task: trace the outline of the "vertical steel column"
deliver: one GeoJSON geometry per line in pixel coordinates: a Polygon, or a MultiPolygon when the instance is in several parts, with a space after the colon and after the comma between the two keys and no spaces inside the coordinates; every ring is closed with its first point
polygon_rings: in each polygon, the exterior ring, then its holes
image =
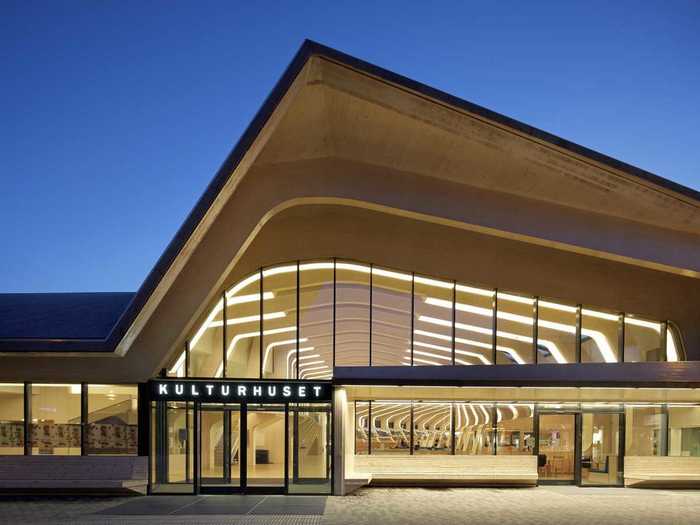
{"type": "Polygon", "coordinates": [[[150,456],[155,452],[149,450],[152,429],[151,424],[150,412],[151,408],[149,387],[148,383],[138,383],[138,390],[137,405],[138,437],[137,454],[140,456],[150,456]]]}
{"type": "Polygon", "coordinates": [[[667,347],[667,343],[668,343],[667,339],[668,335],[667,336],[668,328],[668,321],[661,322],[660,332],[661,330],[660,339],[660,360],[664,362],[668,362],[667,347]]]}
{"type": "Polygon", "coordinates": [[[532,363],[538,363],[539,358],[538,355],[538,332],[539,310],[539,297],[535,297],[533,304],[533,352],[532,363]]]}
{"type": "Polygon", "coordinates": [[[621,476],[622,482],[624,485],[624,463],[626,448],[626,415],[623,407],[622,411],[619,415],[619,432],[618,455],[619,459],[618,470],[621,476]]]}
{"type": "Polygon", "coordinates": [[[450,429],[451,435],[451,450],[450,454],[455,456],[455,450],[456,446],[455,439],[456,435],[455,428],[456,417],[455,416],[455,403],[451,401],[450,405],[451,409],[451,420],[450,425],[451,431],[450,429]]]}
{"type": "Polygon", "coordinates": [[[453,281],[452,307],[452,327],[451,333],[452,343],[451,347],[452,351],[452,365],[454,366],[456,363],[456,288],[457,284],[456,281],[453,281]]]}
{"type": "Polygon", "coordinates": [[[31,424],[32,418],[32,388],[31,383],[25,381],[23,390],[24,406],[24,419],[23,423],[24,441],[24,455],[31,455],[32,447],[32,428],[31,424]]]}
{"type": "Polygon", "coordinates": [[[296,338],[295,336],[296,344],[296,365],[295,378],[299,380],[299,372],[300,368],[299,357],[300,357],[299,353],[300,327],[300,318],[301,314],[300,309],[300,263],[301,262],[297,261],[296,268],[296,338]]]}
{"type": "Polygon", "coordinates": [[[240,479],[240,489],[245,492],[247,485],[247,467],[248,435],[247,407],[247,403],[241,403],[240,408],[240,422],[239,427],[240,431],[239,446],[239,457],[240,479]]]}
{"type": "Polygon", "coordinates": [[[88,433],[88,387],[86,383],[81,383],[80,404],[81,409],[80,420],[80,433],[81,441],[80,446],[81,456],[85,456],[88,455],[87,441],[88,433]]]}
{"type": "Polygon", "coordinates": [[[336,304],[337,282],[336,267],[337,263],[336,258],[333,258],[333,289],[332,312],[332,365],[334,370],[336,364],[336,304]]]}
{"type": "Polygon", "coordinates": [[[410,402],[410,419],[409,417],[410,425],[410,435],[409,439],[410,443],[410,455],[414,455],[414,404],[412,399],[410,402]]]}
{"type": "MultiPolygon", "coordinates": [[[[201,485],[201,441],[200,436],[201,414],[201,402],[193,402],[194,412],[194,422],[193,435],[194,441],[193,458],[194,476],[193,493],[196,495],[200,493],[201,485]]],[[[186,405],[186,410],[189,410],[189,402],[186,405]]],[[[189,449],[189,435],[188,437],[187,449],[189,449]]]]}
{"type": "Polygon", "coordinates": [[[619,358],[618,362],[625,363],[625,313],[618,313],[618,352],[619,358]]]}
{"type": "MultiPolygon", "coordinates": [[[[263,332],[263,327],[264,329],[263,320],[264,311],[263,304],[263,281],[264,277],[263,268],[260,268],[259,289],[259,358],[259,378],[263,379],[263,332]]],[[[298,332],[295,336],[298,337],[298,332]]]]}
{"type": "Polygon", "coordinates": [[[576,339],[575,343],[576,353],[576,363],[580,363],[582,359],[581,353],[582,323],[582,305],[578,304],[576,308],[576,339]]]}
{"type": "Polygon", "coordinates": [[[495,405],[492,405],[491,410],[493,430],[492,433],[493,438],[492,455],[497,455],[498,427],[498,411],[495,405]]]}
{"type": "Polygon", "coordinates": [[[373,264],[370,264],[369,294],[369,366],[372,367],[372,341],[373,301],[373,264]]]}
{"type": "Polygon", "coordinates": [[[191,363],[190,362],[190,341],[186,339],[185,346],[185,377],[189,377],[188,378],[192,376],[192,374],[190,370],[191,363]]]}
{"type": "Polygon", "coordinates": [[[415,272],[412,272],[411,287],[411,311],[410,334],[410,356],[411,366],[414,366],[414,328],[415,306],[415,272]]]}
{"type": "Polygon", "coordinates": [[[228,377],[226,349],[227,341],[227,299],[225,289],[222,295],[222,319],[223,323],[222,336],[222,377],[224,378],[228,377]]]}
{"type": "Polygon", "coordinates": [[[662,456],[669,456],[669,446],[670,428],[669,413],[668,404],[664,403],[662,407],[662,427],[661,432],[662,440],[660,454],[662,456]]]}
{"type": "MultiPolygon", "coordinates": [[[[288,447],[289,439],[289,403],[285,403],[284,406],[284,438],[285,442],[284,449],[285,452],[284,457],[284,493],[287,494],[289,487],[289,445],[288,447]]],[[[296,423],[294,426],[294,431],[298,430],[296,423]]],[[[293,412],[298,416],[298,410],[293,412]]],[[[298,466],[295,466],[297,473],[298,475],[298,466]]],[[[298,439],[298,435],[294,437],[298,439]]]]}
{"type": "Polygon", "coordinates": [[[494,289],[492,304],[492,364],[497,365],[497,333],[498,323],[497,319],[498,299],[498,289],[494,289]]]}
{"type": "Polygon", "coordinates": [[[371,455],[372,449],[372,430],[373,426],[372,413],[372,402],[371,399],[368,403],[368,455],[371,455]]]}
{"type": "Polygon", "coordinates": [[[224,445],[223,458],[223,476],[226,484],[231,484],[231,464],[232,460],[231,453],[231,411],[227,409],[222,410],[223,420],[223,441],[224,445]]]}

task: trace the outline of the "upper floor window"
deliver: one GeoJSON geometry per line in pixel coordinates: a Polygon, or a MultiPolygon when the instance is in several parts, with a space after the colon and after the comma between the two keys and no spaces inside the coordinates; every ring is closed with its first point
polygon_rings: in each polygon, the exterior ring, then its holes
{"type": "Polygon", "coordinates": [[[487,288],[345,260],[316,260],[290,263],[263,268],[224,291],[187,341],[186,349],[179,354],[167,372],[175,376],[286,379],[331,379],[333,366],[381,366],[502,365],[679,361],[682,349],[679,334],[670,322],[653,320],[632,314],[487,288]]]}

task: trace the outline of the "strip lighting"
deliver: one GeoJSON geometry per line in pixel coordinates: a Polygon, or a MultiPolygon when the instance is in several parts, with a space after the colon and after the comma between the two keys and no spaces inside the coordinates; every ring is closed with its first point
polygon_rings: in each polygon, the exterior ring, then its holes
{"type": "MultiPolygon", "coordinates": [[[[270,353],[274,348],[291,344],[296,344],[297,339],[289,339],[281,341],[275,342],[268,344],[265,350],[263,361],[263,370],[265,370],[270,353]]],[[[308,341],[308,338],[299,339],[299,343],[306,342],[308,341]]]]}
{"type": "MultiPolygon", "coordinates": [[[[247,316],[229,319],[226,320],[226,326],[233,325],[244,324],[253,322],[260,321],[260,315],[250,315],[252,316],[247,316]]],[[[272,320],[286,317],[287,316],[286,312],[281,311],[279,312],[274,312],[263,314],[263,320],[272,320]]],[[[219,327],[223,326],[223,321],[216,320],[209,323],[208,328],[219,327]]]]}

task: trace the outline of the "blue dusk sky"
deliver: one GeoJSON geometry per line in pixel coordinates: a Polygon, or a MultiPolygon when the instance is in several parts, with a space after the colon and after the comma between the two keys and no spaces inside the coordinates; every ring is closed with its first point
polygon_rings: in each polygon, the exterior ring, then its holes
{"type": "Polygon", "coordinates": [[[137,289],[306,37],[317,41],[695,189],[700,189],[700,0],[533,1],[461,2],[359,1],[111,1],[0,1],[0,157],[0,292],[129,291],[137,289]]]}

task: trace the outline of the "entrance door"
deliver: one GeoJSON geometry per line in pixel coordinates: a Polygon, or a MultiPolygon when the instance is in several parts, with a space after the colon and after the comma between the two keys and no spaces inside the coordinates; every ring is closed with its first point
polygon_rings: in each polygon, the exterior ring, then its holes
{"type": "Polygon", "coordinates": [[[289,474],[288,493],[329,493],[331,489],[331,413],[329,407],[320,407],[309,405],[289,405],[289,437],[289,474]]]}
{"type": "Polygon", "coordinates": [[[287,434],[285,405],[258,405],[248,404],[246,424],[247,434],[247,487],[251,488],[262,487],[266,490],[275,489],[283,490],[285,488],[287,452],[286,441],[287,434]]]}
{"type": "Polygon", "coordinates": [[[239,405],[222,405],[201,405],[199,441],[200,445],[200,475],[202,492],[227,492],[231,489],[240,487],[241,470],[240,443],[241,413],[239,405]]]}
{"type": "Polygon", "coordinates": [[[611,412],[584,412],[582,416],[581,445],[581,485],[591,486],[612,485],[621,485],[623,481],[622,448],[624,441],[621,431],[624,427],[623,414],[611,412]]]}
{"type": "Polygon", "coordinates": [[[539,413],[538,447],[538,473],[540,482],[549,483],[574,483],[576,479],[575,465],[576,435],[576,415],[568,413],[539,413]]]}

